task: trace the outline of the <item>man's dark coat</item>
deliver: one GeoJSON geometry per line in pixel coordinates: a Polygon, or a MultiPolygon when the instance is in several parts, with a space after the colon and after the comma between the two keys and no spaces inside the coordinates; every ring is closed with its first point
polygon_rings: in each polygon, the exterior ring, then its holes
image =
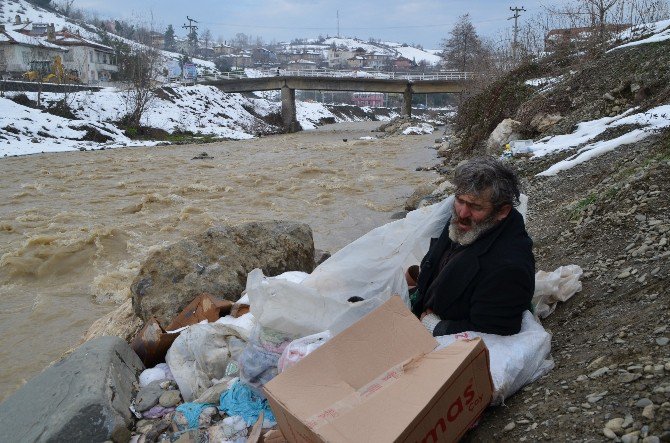
{"type": "Polygon", "coordinates": [[[432,311],[443,320],[434,328],[433,335],[437,336],[467,331],[476,331],[504,335],[517,334],[520,329],[523,312],[529,308],[534,290],[535,261],[532,251],[532,241],[526,232],[522,216],[516,209],[512,209],[506,218],[452,258],[439,273],[438,265],[445,251],[452,243],[448,234],[450,219],[446,224],[441,236],[436,241],[432,240],[430,250],[422,260],[420,274],[417,284],[419,294],[411,310],[418,316],[425,311],[428,300],[432,294],[432,311]]]}

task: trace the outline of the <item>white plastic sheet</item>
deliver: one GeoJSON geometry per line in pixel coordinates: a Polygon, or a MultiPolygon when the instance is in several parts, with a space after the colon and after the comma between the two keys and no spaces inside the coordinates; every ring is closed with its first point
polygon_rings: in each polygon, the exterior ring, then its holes
{"type": "Polygon", "coordinates": [[[410,212],[404,219],[395,221],[374,229],[334,254],[299,283],[280,278],[265,277],[259,269],[254,270],[248,275],[246,292],[249,296],[251,311],[261,325],[299,336],[309,335],[329,329],[335,334],[352,324],[395,294],[400,295],[409,306],[408,290],[403,271],[409,266],[419,263],[427,251],[432,237],[439,236],[450,214],[453,196],[442,202],[410,212]],[[354,296],[362,297],[364,302],[350,303],[346,300],[354,296]]]}
{"type": "Polygon", "coordinates": [[[534,317],[530,311],[525,311],[523,318],[521,330],[518,334],[509,336],[472,332],[467,332],[436,337],[439,344],[437,351],[460,339],[471,339],[477,337],[481,337],[489,350],[491,374],[494,386],[493,404],[499,404],[526,384],[531,383],[548,372],[554,367],[554,363],[550,356],[551,346],[551,336],[534,317]]]}
{"type": "Polygon", "coordinates": [[[545,318],[555,310],[558,301],[565,302],[577,292],[581,291],[582,285],[579,279],[584,271],[577,265],[568,265],[557,268],[554,272],[537,271],[535,277],[535,290],[532,302],[536,315],[540,318],[545,318]]]}

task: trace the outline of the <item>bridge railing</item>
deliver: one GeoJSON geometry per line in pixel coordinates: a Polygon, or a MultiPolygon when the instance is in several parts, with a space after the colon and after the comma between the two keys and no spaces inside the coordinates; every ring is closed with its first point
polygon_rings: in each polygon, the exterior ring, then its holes
{"type": "MultiPolygon", "coordinates": [[[[276,76],[295,77],[310,77],[365,78],[388,79],[397,79],[414,81],[425,80],[423,81],[438,80],[465,80],[473,78],[474,74],[470,72],[464,72],[446,71],[430,73],[417,73],[395,72],[348,70],[277,70],[255,71],[253,77],[272,77],[276,76]]],[[[204,81],[215,80],[229,80],[245,78],[250,78],[245,72],[228,72],[199,78],[204,81]]]]}

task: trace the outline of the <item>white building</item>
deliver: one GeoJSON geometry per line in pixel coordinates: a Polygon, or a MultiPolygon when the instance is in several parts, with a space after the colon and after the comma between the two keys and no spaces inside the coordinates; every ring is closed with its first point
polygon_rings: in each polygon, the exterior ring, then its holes
{"type": "Polygon", "coordinates": [[[313,62],[314,61],[299,59],[301,60],[291,61],[287,64],[287,69],[290,71],[311,71],[317,69],[317,63],[313,62]]]}
{"type": "Polygon", "coordinates": [[[79,35],[64,31],[56,32],[51,42],[67,49],[63,59],[63,65],[68,70],[77,71],[80,81],[86,84],[96,84],[102,82],[109,82],[113,73],[118,72],[118,67],[116,63],[114,49],[110,47],[85,39],[79,35]]]}
{"type": "Polygon", "coordinates": [[[0,25],[0,76],[12,78],[19,78],[26,72],[31,70],[31,62],[53,62],[55,57],[59,55],[63,57],[65,49],[57,45],[42,39],[6,29],[4,25],[0,25]]]}
{"type": "Polygon", "coordinates": [[[355,52],[347,49],[330,48],[327,52],[327,60],[329,68],[344,68],[348,67],[347,60],[355,55],[355,52]]]}

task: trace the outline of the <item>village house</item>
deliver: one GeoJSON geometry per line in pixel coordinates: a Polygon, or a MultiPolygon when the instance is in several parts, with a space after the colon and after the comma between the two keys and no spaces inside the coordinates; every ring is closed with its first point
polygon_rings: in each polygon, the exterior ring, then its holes
{"type": "Polygon", "coordinates": [[[309,71],[316,70],[318,67],[316,62],[310,60],[306,60],[300,59],[302,60],[298,60],[290,61],[287,65],[287,69],[290,71],[309,71]]]}
{"type": "Polygon", "coordinates": [[[112,80],[112,75],[118,71],[118,67],[116,64],[114,49],[109,47],[86,39],[77,34],[72,33],[68,31],[61,31],[53,34],[53,38],[49,33],[48,37],[51,42],[61,47],[68,48],[63,59],[63,65],[67,70],[76,71],[81,82],[87,84],[97,84],[103,82],[108,82],[112,80]]]}
{"type": "Polygon", "coordinates": [[[252,54],[253,63],[258,66],[273,66],[277,64],[278,60],[277,56],[274,52],[262,47],[258,47],[253,49],[252,54]]]}
{"type": "Polygon", "coordinates": [[[352,101],[354,105],[359,106],[381,107],[384,103],[384,93],[374,92],[354,92],[352,95],[352,101]]]}
{"type": "Polygon", "coordinates": [[[399,70],[408,70],[414,67],[414,62],[411,60],[405,57],[399,56],[401,57],[397,57],[393,62],[393,65],[394,69],[399,70]]]}
{"type": "Polygon", "coordinates": [[[234,53],[235,49],[231,46],[224,43],[220,43],[222,44],[214,44],[212,48],[215,55],[216,56],[226,55],[230,55],[234,53]]]}
{"type": "Polygon", "coordinates": [[[330,68],[339,69],[347,67],[347,60],[355,55],[354,51],[349,50],[335,47],[331,47],[327,52],[327,63],[330,68]]]}
{"type": "Polygon", "coordinates": [[[151,31],[150,36],[151,45],[153,48],[162,49],[165,47],[165,38],[164,34],[159,32],[153,31],[151,31]]]}
{"type": "Polygon", "coordinates": [[[367,58],[364,56],[360,55],[356,55],[346,60],[348,61],[347,62],[347,67],[349,68],[356,69],[360,69],[367,66],[367,58]]]}
{"type": "Polygon", "coordinates": [[[248,51],[242,51],[236,54],[222,56],[227,58],[230,62],[231,67],[238,69],[241,68],[253,67],[253,61],[251,53],[248,51]]]}
{"type": "Polygon", "coordinates": [[[367,62],[367,66],[372,69],[380,70],[388,66],[393,57],[388,54],[380,52],[373,52],[366,55],[367,62]]]}
{"type": "Polygon", "coordinates": [[[23,74],[33,69],[37,63],[52,63],[56,56],[63,56],[66,50],[62,47],[42,39],[15,31],[6,29],[5,25],[0,25],[0,75],[5,78],[21,78],[23,74]]]}

